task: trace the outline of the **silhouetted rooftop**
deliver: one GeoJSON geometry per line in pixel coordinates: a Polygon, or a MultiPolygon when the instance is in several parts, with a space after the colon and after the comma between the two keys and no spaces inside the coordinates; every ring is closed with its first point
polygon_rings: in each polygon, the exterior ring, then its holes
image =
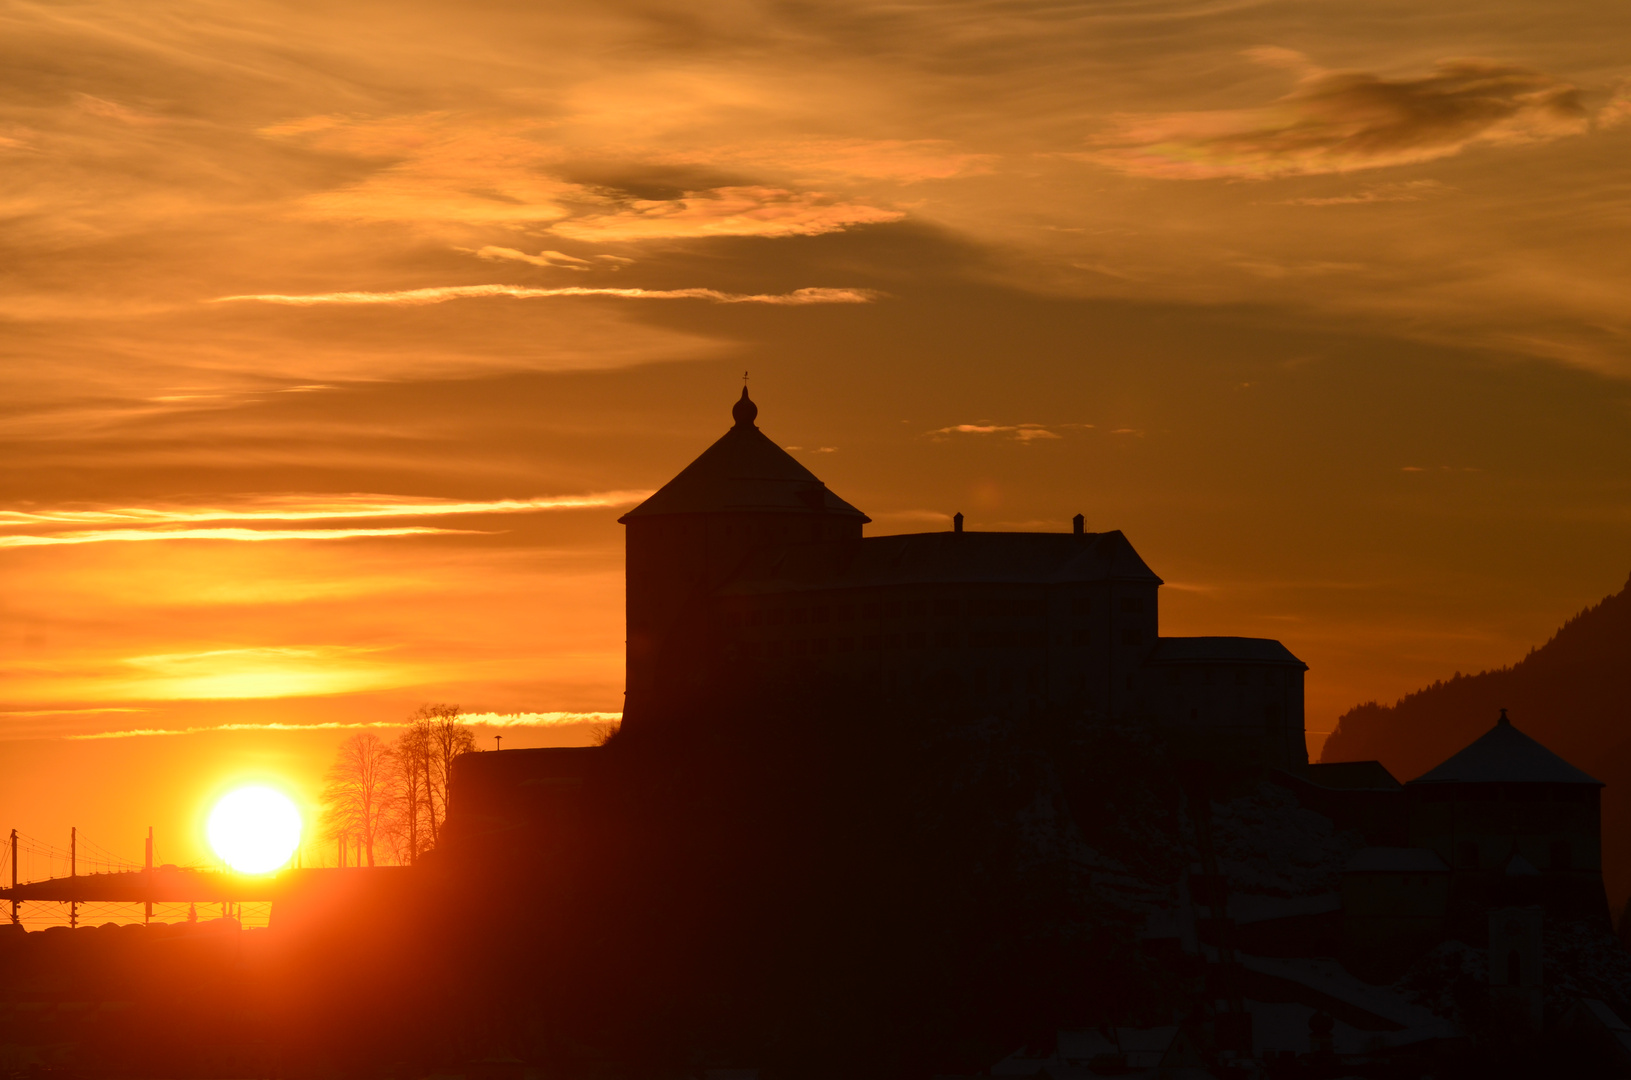
{"type": "Polygon", "coordinates": [[[753,423],[758,411],[745,390],[733,410],[735,425],[662,488],[618,520],[625,523],[633,517],[679,514],[757,512],[805,514],[828,513],[870,520],[862,512],[828,490],[822,481],[760,431],[753,423]]]}
{"type": "Polygon", "coordinates": [[[1440,765],[1409,783],[1414,784],[1514,782],[1523,783],[1554,783],[1603,785],[1513,726],[1502,709],[1500,720],[1492,729],[1440,765]]]}
{"type": "Polygon", "coordinates": [[[1277,640],[1239,637],[1160,637],[1146,662],[1152,664],[1225,662],[1230,663],[1293,664],[1306,669],[1306,665],[1277,640]]]}
{"type": "Polygon", "coordinates": [[[1309,764],[1301,774],[1301,779],[1324,788],[1344,790],[1400,790],[1402,785],[1378,760],[1309,764]]]}
{"type": "Polygon", "coordinates": [[[810,544],[766,553],[745,568],[725,592],[740,594],[912,584],[976,583],[1057,584],[1076,582],[1129,581],[1161,583],[1119,530],[1097,534],[941,532],[872,537],[848,544],[810,544]]]}

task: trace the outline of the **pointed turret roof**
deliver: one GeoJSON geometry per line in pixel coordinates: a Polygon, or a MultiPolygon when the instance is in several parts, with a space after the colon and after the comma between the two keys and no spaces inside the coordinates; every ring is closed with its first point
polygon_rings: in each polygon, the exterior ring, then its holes
{"type": "Polygon", "coordinates": [[[661,489],[619,519],[660,515],[755,512],[842,515],[870,521],[863,513],[828,490],[818,478],[757,428],[754,422],[759,411],[745,388],[732,410],[734,426],[661,489]]]}
{"type": "Polygon", "coordinates": [[[1409,783],[1414,784],[1521,782],[1603,785],[1513,726],[1502,708],[1498,722],[1492,729],[1440,765],[1409,783]]]}

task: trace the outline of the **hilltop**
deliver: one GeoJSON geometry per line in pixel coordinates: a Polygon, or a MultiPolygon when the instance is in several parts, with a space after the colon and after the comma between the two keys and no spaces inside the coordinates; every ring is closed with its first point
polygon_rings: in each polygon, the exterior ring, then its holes
{"type": "Polygon", "coordinates": [[[1610,897],[1617,906],[1631,891],[1631,583],[1568,620],[1549,640],[1513,665],[1435,683],[1388,706],[1373,702],[1357,706],[1341,717],[1321,756],[1323,761],[1378,759],[1397,777],[1406,781],[1427,771],[1490,728],[1500,709],[1507,707],[1515,725],[1607,785],[1603,800],[1604,870],[1610,897]]]}

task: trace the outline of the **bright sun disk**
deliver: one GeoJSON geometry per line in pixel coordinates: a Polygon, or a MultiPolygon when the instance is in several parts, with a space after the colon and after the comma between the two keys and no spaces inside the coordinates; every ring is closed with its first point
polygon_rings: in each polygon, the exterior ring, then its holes
{"type": "Polygon", "coordinates": [[[244,873],[266,873],[278,869],[292,857],[300,842],[302,822],[299,810],[287,796],[271,788],[255,786],[236,789],[221,798],[211,810],[206,829],[209,842],[215,853],[232,869],[244,873]]]}

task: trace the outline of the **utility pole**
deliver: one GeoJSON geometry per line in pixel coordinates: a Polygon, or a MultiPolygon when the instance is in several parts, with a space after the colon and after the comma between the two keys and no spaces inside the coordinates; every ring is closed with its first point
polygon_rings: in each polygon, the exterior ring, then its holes
{"type": "Polygon", "coordinates": [[[150,825],[145,844],[145,881],[147,896],[145,903],[144,920],[144,925],[150,922],[152,913],[153,903],[153,829],[150,825]]]}
{"type": "MultiPolygon", "coordinates": [[[[77,878],[77,827],[71,827],[70,854],[70,880],[77,878]]],[[[78,903],[77,899],[70,899],[70,928],[77,928],[77,909],[78,903]]]]}
{"type": "Polygon", "coordinates": [[[10,832],[11,889],[14,897],[11,901],[11,921],[14,925],[19,923],[19,907],[18,902],[15,898],[17,885],[18,871],[17,861],[18,857],[18,832],[13,828],[10,832]]]}

